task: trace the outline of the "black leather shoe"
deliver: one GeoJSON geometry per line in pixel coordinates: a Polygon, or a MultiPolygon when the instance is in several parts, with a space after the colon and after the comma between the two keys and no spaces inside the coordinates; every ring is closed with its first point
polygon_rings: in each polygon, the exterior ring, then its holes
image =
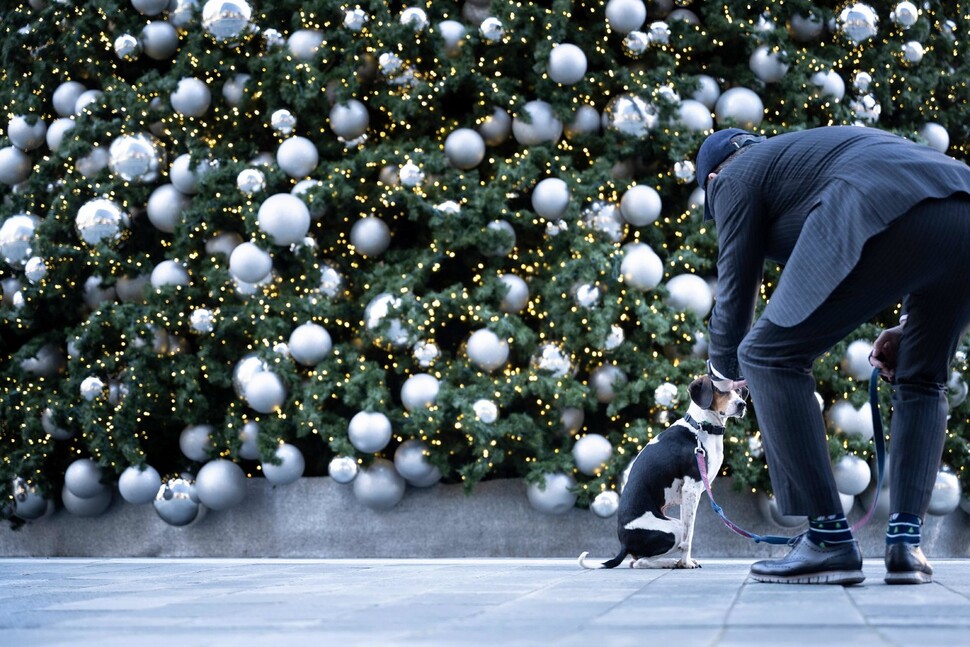
{"type": "Polygon", "coordinates": [[[918,545],[906,543],[887,544],[885,556],[886,569],[887,571],[884,580],[887,584],[920,584],[931,583],[933,570],[918,545]]]}
{"type": "Polygon", "coordinates": [[[780,559],[758,561],[751,566],[750,577],[759,582],[805,584],[826,584],[849,585],[863,582],[865,577],[862,571],[862,555],[857,541],[824,548],[813,543],[805,532],[792,540],[793,549],[786,556],[780,559]]]}

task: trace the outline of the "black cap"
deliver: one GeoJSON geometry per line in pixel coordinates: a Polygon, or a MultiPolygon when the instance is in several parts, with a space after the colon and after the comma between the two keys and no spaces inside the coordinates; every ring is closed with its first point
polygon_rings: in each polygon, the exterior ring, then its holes
{"type": "MultiPolygon", "coordinates": [[[[730,140],[740,135],[753,135],[749,132],[738,128],[728,128],[714,133],[705,139],[698,152],[695,165],[697,182],[702,189],[706,189],[708,175],[732,154],[741,148],[740,143],[735,143],[730,140]]],[[[712,218],[708,209],[705,195],[704,220],[712,218]]]]}

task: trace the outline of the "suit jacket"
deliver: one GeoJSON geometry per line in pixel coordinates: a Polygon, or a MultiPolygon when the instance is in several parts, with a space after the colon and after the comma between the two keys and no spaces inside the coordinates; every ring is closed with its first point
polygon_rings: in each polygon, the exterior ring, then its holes
{"type": "Polygon", "coordinates": [[[737,348],[752,324],[765,258],[786,265],[763,315],[775,324],[786,328],[799,324],[821,305],[859,260],[864,243],[923,200],[970,192],[970,167],[931,148],[880,130],[853,126],[835,126],[788,133],[768,138],[726,165],[713,181],[708,182],[706,199],[716,222],[719,248],[716,303],[709,321],[710,359],[715,368],[727,377],[738,377],[737,348]]]}

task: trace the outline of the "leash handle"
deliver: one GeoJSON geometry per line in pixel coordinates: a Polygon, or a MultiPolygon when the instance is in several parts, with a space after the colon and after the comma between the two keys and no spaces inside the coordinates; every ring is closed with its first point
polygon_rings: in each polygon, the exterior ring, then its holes
{"type": "MultiPolygon", "coordinates": [[[[871,518],[875,510],[882,487],[885,473],[885,437],[879,409],[878,391],[879,369],[874,368],[870,378],[869,393],[873,426],[873,436],[876,453],[877,473],[876,491],[869,508],[864,516],[851,526],[850,530],[854,532],[866,524],[871,518]]],[[[695,451],[698,468],[713,510],[721,519],[727,527],[740,536],[751,539],[757,543],[763,543],[779,545],[788,543],[794,538],[772,535],[759,535],[743,529],[728,518],[715,500],[711,488],[707,471],[706,452],[699,443],[695,451]]]]}

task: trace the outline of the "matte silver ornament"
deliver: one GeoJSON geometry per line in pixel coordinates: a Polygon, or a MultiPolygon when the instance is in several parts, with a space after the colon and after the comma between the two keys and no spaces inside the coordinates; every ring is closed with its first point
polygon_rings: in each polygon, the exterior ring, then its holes
{"type": "Polygon", "coordinates": [[[286,485],[296,481],[303,475],[305,468],[305,459],[301,451],[296,446],[286,443],[282,443],[276,449],[273,456],[281,462],[277,465],[267,461],[263,461],[261,465],[263,473],[266,479],[275,485],[286,485]]]}
{"type": "Polygon", "coordinates": [[[372,453],[380,451],[385,448],[392,438],[392,426],[390,421],[384,413],[362,411],[353,416],[348,425],[347,435],[352,445],[359,451],[365,453],[372,453]]]}
{"type": "Polygon", "coordinates": [[[606,3],[605,12],[606,22],[612,30],[625,34],[641,28],[647,17],[647,9],[642,0],[610,0],[606,3]]]}
{"type": "Polygon", "coordinates": [[[572,43],[563,43],[554,46],[550,53],[547,68],[548,75],[553,81],[565,85],[572,85],[582,80],[587,70],[587,58],[582,49],[572,43]]]}
{"type": "Polygon", "coordinates": [[[46,139],[47,126],[44,120],[39,118],[30,121],[24,116],[18,115],[13,117],[8,121],[6,133],[13,145],[24,151],[30,151],[39,147],[45,143],[46,139]]]}
{"type": "Polygon", "coordinates": [[[64,482],[65,487],[77,497],[86,498],[93,497],[101,493],[104,488],[102,481],[104,474],[100,464],[89,458],[82,458],[73,461],[65,471],[64,482]]]}
{"type": "Polygon", "coordinates": [[[739,127],[749,129],[757,127],[763,120],[765,111],[764,104],[759,95],[752,90],[742,87],[734,87],[727,90],[719,96],[714,109],[716,120],[720,126],[730,119],[739,127]]]}
{"type": "Polygon", "coordinates": [[[292,332],[289,338],[288,345],[290,356],[299,363],[305,366],[314,366],[330,355],[332,348],[332,340],[330,335],[324,327],[315,323],[309,322],[296,327],[292,332]]]}
{"type": "Polygon", "coordinates": [[[287,394],[286,386],[281,378],[274,372],[267,370],[255,374],[249,381],[245,389],[244,397],[250,407],[260,413],[272,413],[280,409],[286,400],[287,394]]]}
{"type": "Polygon", "coordinates": [[[452,166],[462,170],[469,170],[479,165],[485,157],[485,142],[482,136],[475,130],[468,128],[458,128],[450,133],[445,140],[444,147],[445,154],[452,166]]]}
{"type": "Polygon", "coordinates": [[[353,482],[354,495],[361,504],[373,510],[380,511],[389,510],[398,504],[404,495],[406,487],[406,480],[396,471],[393,462],[380,458],[373,461],[370,466],[361,469],[353,482]]]}
{"type": "Polygon", "coordinates": [[[531,195],[531,203],[534,211],[544,218],[552,220],[562,217],[568,207],[571,195],[568,185],[565,181],[559,178],[546,178],[537,183],[531,195]]]}
{"type": "Polygon", "coordinates": [[[526,487],[527,498],[534,509],[547,514],[565,514],[574,508],[578,496],[572,492],[576,485],[576,481],[571,475],[560,472],[543,474],[543,483],[528,483],[526,487]]]}
{"type": "Polygon", "coordinates": [[[928,514],[940,516],[949,514],[955,511],[961,502],[962,489],[958,476],[945,467],[939,471],[933,489],[927,511],[928,514]]]}
{"type": "Polygon", "coordinates": [[[598,474],[609,460],[613,453],[613,446],[607,438],[599,434],[592,433],[577,439],[572,449],[572,457],[577,469],[584,474],[592,476],[598,474]]]}
{"type": "Polygon", "coordinates": [[[507,362],[510,352],[508,341],[501,338],[492,331],[484,328],[471,333],[466,345],[466,352],[470,361],[479,368],[489,372],[501,367],[507,362]]]}
{"type": "Polygon", "coordinates": [[[410,412],[433,406],[436,401],[440,387],[438,379],[429,373],[419,373],[411,376],[403,383],[401,390],[401,400],[406,410],[410,412]]]}
{"type": "Polygon", "coordinates": [[[76,495],[65,485],[62,489],[61,499],[65,510],[75,516],[84,517],[94,517],[100,515],[110,506],[113,496],[113,489],[109,486],[102,486],[96,493],[89,497],[81,497],[76,495]]]}
{"type": "Polygon", "coordinates": [[[319,161],[319,154],[313,142],[306,137],[293,136],[283,141],[278,148],[276,155],[277,164],[291,179],[305,179],[316,167],[319,161]]]}
{"type": "Polygon", "coordinates": [[[157,139],[146,133],[140,133],[132,135],[122,135],[113,140],[108,151],[108,166],[112,173],[122,179],[130,182],[147,183],[153,182],[158,179],[162,167],[165,163],[166,156],[163,148],[157,139]]]}
{"type": "Polygon", "coordinates": [[[170,97],[171,106],[176,113],[186,117],[200,117],[206,114],[211,104],[211,92],[205,82],[200,79],[192,77],[186,77],[179,80],[175,90],[170,97]]]}
{"type": "Polygon", "coordinates": [[[12,186],[24,181],[29,177],[32,169],[32,162],[29,156],[17,147],[11,146],[0,148],[0,183],[12,186]]]}
{"type": "Polygon", "coordinates": [[[160,20],[150,22],[143,28],[140,34],[141,45],[146,56],[155,60],[161,61],[170,60],[178,50],[179,40],[177,29],[169,22],[160,20]]]}
{"type": "Polygon", "coordinates": [[[211,460],[204,464],[196,476],[196,493],[200,503],[213,510],[227,510],[240,504],[245,498],[246,476],[241,467],[237,464],[229,460],[219,458],[211,460]]]}
{"type": "Polygon", "coordinates": [[[183,213],[191,203],[191,199],[179,191],[173,184],[163,184],[154,190],[150,196],[146,207],[146,211],[149,221],[159,230],[165,233],[174,233],[176,227],[182,220],[183,213]]]}
{"type": "Polygon", "coordinates": [[[136,505],[143,505],[153,501],[161,486],[161,477],[157,470],[148,464],[140,466],[130,466],[124,470],[119,478],[118,485],[121,496],[127,502],[136,505]]]}
{"type": "Polygon", "coordinates": [[[355,99],[351,99],[346,102],[335,104],[331,109],[329,116],[330,127],[337,136],[347,140],[353,140],[365,133],[369,124],[369,114],[366,106],[361,102],[355,99]]]}
{"type": "Polygon", "coordinates": [[[409,439],[399,445],[394,454],[394,465],[396,470],[411,486],[424,488],[432,486],[442,479],[442,474],[439,468],[428,461],[428,447],[426,443],[418,439],[409,439]]]}
{"type": "Polygon", "coordinates": [[[512,134],[521,145],[530,146],[549,142],[554,143],[558,141],[563,131],[563,123],[556,116],[550,103],[540,100],[534,100],[526,103],[522,108],[522,112],[527,113],[529,121],[526,121],[526,117],[515,116],[512,121],[512,134]]]}
{"type": "Polygon", "coordinates": [[[383,220],[375,216],[369,216],[356,221],[350,231],[350,242],[358,253],[366,257],[376,257],[384,253],[390,245],[391,239],[389,227],[383,220]]]}
{"type": "Polygon", "coordinates": [[[266,198],[261,204],[257,213],[257,224],[260,230],[267,234],[273,244],[280,246],[288,246],[295,243],[301,243],[308,233],[311,221],[309,211],[303,201],[288,193],[279,193],[266,198]]]}

